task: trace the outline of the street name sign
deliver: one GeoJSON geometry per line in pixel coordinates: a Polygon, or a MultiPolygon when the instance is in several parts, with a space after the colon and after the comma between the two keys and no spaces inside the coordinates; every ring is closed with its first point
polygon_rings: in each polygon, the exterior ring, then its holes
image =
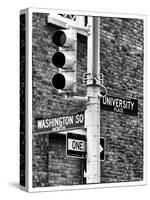
{"type": "Polygon", "coordinates": [[[128,99],[117,97],[115,97],[107,95],[108,96],[101,97],[100,104],[102,110],[106,110],[111,111],[118,113],[126,114],[128,115],[137,116],[138,114],[138,100],[136,99],[129,99],[128,97],[128,99]]]}
{"type": "Polygon", "coordinates": [[[36,118],[35,120],[36,124],[35,127],[35,131],[36,133],[49,132],[58,132],[68,130],[82,128],[84,128],[85,119],[85,115],[83,110],[82,112],[74,114],[62,116],[54,117],[56,118],[48,118],[50,117],[44,118],[36,118]]]}

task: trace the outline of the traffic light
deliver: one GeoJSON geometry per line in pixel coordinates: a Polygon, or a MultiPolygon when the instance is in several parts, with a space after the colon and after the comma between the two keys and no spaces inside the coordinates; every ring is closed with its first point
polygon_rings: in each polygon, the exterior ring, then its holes
{"type": "Polygon", "coordinates": [[[59,47],[59,49],[52,57],[52,61],[53,65],[59,69],[59,72],[55,74],[52,78],[52,84],[54,88],[59,90],[59,92],[64,93],[75,93],[76,91],[76,78],[77,58],[77,35],[76,30],[72,29],[68,29],[66,30],[57,30],[54,34],[52,38],[53,44],[54,44],[59,47]]]}

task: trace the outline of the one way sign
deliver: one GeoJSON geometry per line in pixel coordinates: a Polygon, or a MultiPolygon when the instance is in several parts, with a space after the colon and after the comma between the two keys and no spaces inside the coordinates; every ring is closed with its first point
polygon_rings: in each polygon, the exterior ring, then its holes
{"type": "Polygon", "coordinates": [[[100,160],[103,161],[105,160],[105,138],[101,137],[100,138],[100,160]]]}

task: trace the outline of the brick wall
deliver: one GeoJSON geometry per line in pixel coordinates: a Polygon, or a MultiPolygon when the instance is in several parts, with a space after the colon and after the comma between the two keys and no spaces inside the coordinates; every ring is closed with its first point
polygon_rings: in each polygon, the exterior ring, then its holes
{"type": "Polygon", "coordinates": [[[34,135],[33,140],[33,187],[43,187],[48,186],[48,157],[49,143],[49,139],[48,134],[43,134],[45,135],[34,135]]]}
{"type": "MultiPolygon", "coordinates": [[[[109,95],[127,98],[128,97],[138,99],[138,116],[132,116],[101,110],[101,136],[105,137],[106,141],[106,150],[105,161],[101,163],[101,180],[103,183],[108,182],[133,181],[142,180],[143,176],[143,24],[142,20],[134,19],[109,18],[101,17],[100,32],[101,37],[100,44],[100,57],[101,71],[104,75],[104,85],[107,87],[109,95]]],[[[52,34],[59,28],[47,22],[47,14],[35,13],[33,15],[33,101],[33,187],[64,184],[81,184],[83,179],[82,174],[82,169],[83,163],[80,159],[67,158],[65,154],[65,137],[55,134],[50,134],[38,135],[34,134],[35,117],[53,117],[62,114],[76,113],[86,108],[84,103],[69,101],[64,100],[51,85],[51,78],[58,71],[52,64],[51,60],[52,56],[58,49],[52,43],[52,34]]],[[[82,74],[86,71],[87,57],[87,38],[78,34],[77,70],[77,94],[84,96],[86,93],[86,89],[82,84],[82,74]]]]}
{"type": "Polygon", "coordinates": [[[132,116],[101,110],[101,135],[106,138],[106,157],[105,162],[102,162],[101,170],[102,182],[110,182],[133,181],[142,180],[143,176],[143,21],[136,19],[129,19],[113,18],[101,17],[100,32],[101,37],[100,46],[100,56],[101,72],[105,75],[104,84],[108,90],[108,94],[114,96],[137,99],[138,101],[138,116],[132,116]]]}
{"type": "MultiPolygon", "coordinates": [[[[52,117],[80,112],[85,109],[85,104],[81,102],[67,101],[62,98],[62,95],[58,94],[56,90],[52,86],[51,81],[52,77],[57,71],[56,67],[52,66],[52,55],[59,49],[52,44],[52,36],[54,32],[59,28],[52,25],[47,24],[47,14],[43,14],[35,13],[33,16],[33,52],[32,56],[33,60],[33,120],[33,132],[34,134],[35,118],[38,117],[52,117]]],[[[51,160],[51,151],[49,147],[50,153],[41,150],[43,146],[49,146],[54,147],[49,139],[49,134],[41,135],[37,135],[33,134],[33,187],[52,185],[51,183],[58,184],[58,180],[56,178],[57,173],[52,172],[51,162],[48,162],[47,157],[51,160]],[[41,141],[42,138],[45,142],[43,144],[41,141]],[[56,182],[53,181],[55,176],[56,182]],[[50,165],[47,164],[50,163],[50,165]]],[[[77,48],[78,48],[77,55],[78,62],[77,63],[78,67],[77,72],[77,94],[84,96],[86,93],[85,88],[82,84],[78,84],[82,82],[82,74],[86,71],[87,55],[87,38],[81,35],[77,35],[78,39],[77,48]]],[[[62,177],[62,182],[69,184],[74,184],[82,182],[82,177],[80,181],[79,178],[81,171],[80,169],[77,169],[77,166],[82,165],[82,161],[77,159],[68,158],[68,163],[60,165],[60,163],[60,159],[52,159],[56,161],[54,166],[61,165],[60,168],[63,166],[68,168],[68,173],[68,177],[64,174],[66,182],[64,182],[62,177]],[[77,170],[76,178],[74,177],[74,180],[71,180],[72,176],[69,172],[73,172],[73,165],[76,172],[77,170]],[[75,165],[72,163],[75,162],[75,165]]],[[[60,151],[64,156],[65,152],[64,151],[60,151]]],[[[54,144],[57,150],[57,144],[54,144]]],[[[64,161],[67,162],[67,156],[64,161]]],[[[55,171],[55,167],[53,170],[55,171]]]]}
{"type": "Polygon", "coordinates": [[[64,135],[50,134],[49,137],[49,155],[48,174],[48,183],[50,186],[57,185],[67,185],[82,184],[83,182],[83,160],[79,158],[69,157],[67,157],[66,152],[66,136],[64,135]]]}

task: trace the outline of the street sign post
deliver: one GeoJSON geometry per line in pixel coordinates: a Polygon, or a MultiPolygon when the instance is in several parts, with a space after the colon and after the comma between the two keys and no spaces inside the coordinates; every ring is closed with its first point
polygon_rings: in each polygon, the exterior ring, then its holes
{"type": "Polygon", "coordinates": [[[99,40],[100,42],[99,33],[100,29],[99,24],[100,26],[99,18],[97,17],[92,17],[88,19],[88,24],[91,25],[90,28],[90,33],[88,37],[88,44],[87,67],[87,71],[88,75],[90,72],[92,79],[92,83],[87,85],[87,94],[88,98],[87,107],[87,138],[87,151],[86,168],[86,172],[87,174],[86,179],[86,183],[100,183],[100,163],[99,159],[100,155],[100,146],[99,142],[100,134],[100,107],[99,94],[101,93],[100,89],[100,85],[96,82],[99,78],[100,69],[100,65],[99,61],[100,61],[99,55],[100,57],[99,48],[99,40]]]}

